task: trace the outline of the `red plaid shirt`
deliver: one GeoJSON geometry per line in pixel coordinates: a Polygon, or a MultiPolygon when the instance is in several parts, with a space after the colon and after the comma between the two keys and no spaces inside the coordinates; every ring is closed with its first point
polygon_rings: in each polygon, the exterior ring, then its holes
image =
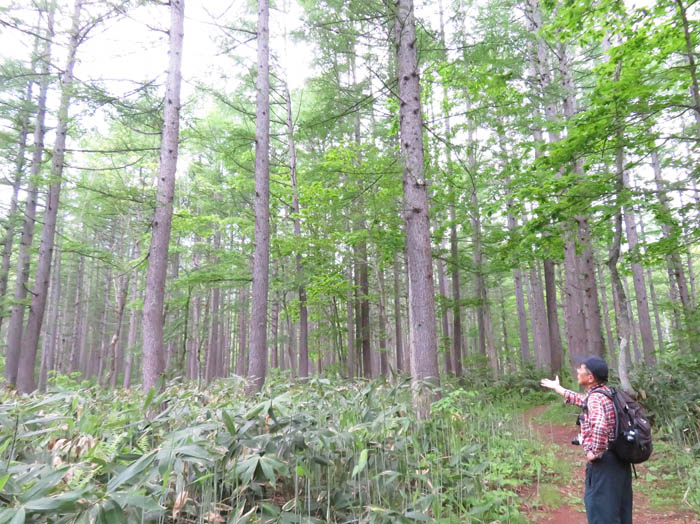
{"type": "MultiPolygon", "coordinates": [[[[584,412],[584,416],[581,423],[582,445],[585,453],[592,451],[599,459],[608,448],[608,442],[614,439],[615,423],[614,407],[611,399],[602,394],[592,394],[590,387],[585,396],[569,390],[565,390],[564,398],[566,403],[586,408],[586,401],[588,405],[584,412]]],[[[610,393],[610,389],[604,386],[598,388],[610,393]]]]}

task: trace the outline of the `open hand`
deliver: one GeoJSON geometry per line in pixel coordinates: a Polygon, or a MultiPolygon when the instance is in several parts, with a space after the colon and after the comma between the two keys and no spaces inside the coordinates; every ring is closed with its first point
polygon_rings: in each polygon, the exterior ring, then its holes
{"type": "Polygon", "coordinates": [[[540,385],[544,387],[555,390],[560,387],[560,381],[558,375],[557,377],[556,375],[554,380],[548,379],[545,378],[541,380],[540,385]]]}

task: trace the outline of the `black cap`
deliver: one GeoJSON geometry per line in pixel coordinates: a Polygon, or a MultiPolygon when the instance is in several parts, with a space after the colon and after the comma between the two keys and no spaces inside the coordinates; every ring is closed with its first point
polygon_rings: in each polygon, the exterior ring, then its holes
{"type": "Polygon", "coordinates": [[[608,378],[608,366],[604,359],[598,356],[593,356],[589,357],[579,357],[575,358],[576,361],[585,365],[592,375],[600,382],[607,382],[608,378]]]}

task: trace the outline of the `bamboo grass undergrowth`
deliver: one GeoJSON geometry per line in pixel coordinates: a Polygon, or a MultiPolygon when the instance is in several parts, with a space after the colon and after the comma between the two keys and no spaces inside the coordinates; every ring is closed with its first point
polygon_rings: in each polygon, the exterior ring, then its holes
{"type": "Polygon", "coordinates": [[[219,380],[206,389],[175,382],[150,401],[168,406],[152,420],[147,420],[143,393],[136,391],[103,392],[98,388],[64,387],[44,395],[20,397],[4,393],[0,407],[0,471],[8,471],[0,480],[0,523],[37,522],[281,522],[362,522],[373,523],[406,522],[525,522],[519,511],[517,489],[556,461],[552,453],[533,442],[518,414],[545,398],[539,393],[480,387],[469,391],[447,383],[427,422],[417,420],[412,409],[410,384],[406,380],[395,382],[314,378],[304,383],[289,383],[287,376],[276,376],[254,399],[244,396],[244,384],[238,379],[219,380]],[[17,441],[11,457],[11,442],[17,441]]]}

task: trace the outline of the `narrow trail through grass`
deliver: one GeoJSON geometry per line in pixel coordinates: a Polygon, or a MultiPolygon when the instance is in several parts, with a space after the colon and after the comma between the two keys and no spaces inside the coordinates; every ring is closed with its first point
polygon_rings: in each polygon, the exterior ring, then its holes
{"type": "MultiPolygon", "coordinates": [[[[549,405],[541,405],[527,411],[524,415],[525,426],[531,429],[532,438],[552,447],[558,460],[551,471],[543,471],[539,481],[521,491],[522,502],[521,509],[533,524],[587,524],[583,502],[585,461],[580,448],[569,444],[574,432],[573,417],[569,423],[563,422],[561,412],[548,416],[549,411],[556,412],[559,408],[549,405]]],[[[700,524],[700,518],[691,511],[683,507],[683,494],[674,490],[679,484],[663,446],[657,445],[657,450],[648,463],[637,466],[638,478],[633,479],[634,499],[634,524],[700,524]]]]}

